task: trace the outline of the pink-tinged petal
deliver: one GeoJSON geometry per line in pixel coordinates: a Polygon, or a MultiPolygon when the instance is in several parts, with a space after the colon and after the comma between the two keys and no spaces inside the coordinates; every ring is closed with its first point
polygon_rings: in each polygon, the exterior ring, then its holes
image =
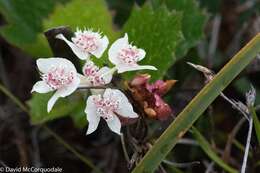
{"type": "Polygon", "coordinates": [[[128,118],[138,118],[138,114],[134,112],[132,105],[131,105],[127,99],[121,99],[121,102],[119,103],[119,107],[116,111],[116,113],[123,117],[128,118]]]}
{"type": "Polygon", "coordinates": [[[162,96],[166,94],[172,87],[177,81],[178,80],[168,80],[164,81],[160,80],[157,80],[157,81],[151,84],[146,83],[148,84],[146,84],[146,89],[150,91],[152,93],[158,94],[158,95],[162,96]]]}
{"type": "Polygon", "coordinates": [[[56,102],[59,97],[65,97],[71,94],[76,90],[79,85],[80,81],[79,78],[75,78],[75,79],[70,85],[66,86],[65,86],[62,88],[58,89],[48,102],[47,109],[48,112],[50,112],[56,102]]]}
{"type": "Polygon", "coordinates": [[[113,75],[114,74],[108,72],[111,70],[111,69],[107,67],[103,67],[98,71],[97,75],[99,76],[103,76],[102,77],[104,81],[104,84],[109,84],[111,82],[113,75]]]}
{"type": "Polygon", "coordinates": [[[90,55],[89,54],[89,53],[83,51],[79,48],[72,42],[65,38],[63,34],[59,34],[55,37],[58,39],[65,41],[70,48],[71,48],[73,52],[79,59],[84,60],[88,59],[90,55]]]}
{"type": "Polygon", "coordinates": [[[97,115],[97,108],[94,101],[95,97],[96,98],[101,96],[89,96],[87,100],[87,105],[85,111],[89,125],[88,126],[87,135],[95,131],[97,128],[100,121],[100,116],[97,115]]]}
{"type": "Polygon", "coordinates": [[[151,75],[147,74],[140,74],[136,76],[135,76],[133,80],[130,82],[131,86],[141,86],[147,84],[148,84],[149,79],[150,81],[151,75]]]}
{"type": "Polygon", "coordinates": [[[113,43],[110,48],[108,52],[108,54],[110,62],[111,62],[116,65],[116,64],[120,63],[120,60],[118,58],[118,54],[120,51],[122,49],[129,45],[128,40],[128,36],[126,33],[125,36],[122,38],[120,38],[113,43]]]}
{"type": "Polygon", "coordinates": [[[143,58],[144,60],[144,58],[146,54],[145,50],[141,49],[138,49],[139,54],[138,61],[141,61],[143,58]]]}
{"type": "Polygon", "coordinates": [[[49,99],[47,106],[47,112],[49,113],[58,99],[60,96],[58,92],[55,92],[53,96],[49,99]]]}
{"type": "Polygon", "coordinates": [[[56,67],[63,66],[67,68],[65,69],[71,70],[76,72],[76,69],[74,65],[68,60],[64,58],[54,57],[52,58],[41,58],[36,61],[37,66],[40,72],[45,73],[47,73],[51,68],[56,67]]]}
{"type": "Polygon", "coordinates": [[[106,89],[106,90],[103,96],[105,98],[109,98],[111,100],[118,101],[119,103],[117,110],[115,112],[119,115],[123,117],[130,118],[137,118],[138,116],[134,111],[132,106],[130,102],[129,102],[127,97],[119,90],[115,89],[106,89]]]}
{"type": "Polygon", "coordinates": [[[100,58],[108,46],[109,42],[109,41],[107,37],[108,36],[104,36],[103,38],[99,40],[99,45],[98,47],[95,51],[89,52],[95,56],[95,57],[100,58]]]}
{"type": "Polygon", "coordinates": [[[72,82],[72,83],[68,85],[63,87],[63,88],[58,89],[57,92],[60,96],[61,97],[65,97],[73,93],[78,87],[80,83],[80,80],[77,76],[72,82]]]}
{"type": "Polygon", "coordinates": [[[35,83],[31,91],[31,92],[35,92],[33,91],[40,93],[47,93],[51,91],[53,91],[53,89],[48,86],[44,81],[37,81],[39,82],[35,83]]]}
{"type": "Polygon", "coordinates": [[[116,68],[118,69],[118,73],[123,73],[129,71],[144,70],[157,70],[157,68],[153,66],[147,65],[137,65],[133,66],[135,65],[130,66],[122,65],[117,65],[116,68]]]}
{"type": "Polygon", "coordinates": [[[158,119],[162,121],[167,119],[168,118],[173,115],[173,112],[169,105],[158,95],[156,93],[154,96],[156,101],[155,102],[155,106],[154,110],[156,111],[157,117],[158,119]]]}
{"type": "Polygon", "coordinates": [[[103,98],[111,100],[112,99],[116,99],[117,95],[118,97],[118,92],[115,91],[119,91],[119,90],[107,88],[104,93],[103,98]]]}
{"type": "Polygon", "coordinates": [[[118,134],[119,135],[120,135],[121,127],[121,123],[118,117],[116,116],[114,116],[112,120],[107,121],[108,126],[111,130],[112,131],[118,134]]]}

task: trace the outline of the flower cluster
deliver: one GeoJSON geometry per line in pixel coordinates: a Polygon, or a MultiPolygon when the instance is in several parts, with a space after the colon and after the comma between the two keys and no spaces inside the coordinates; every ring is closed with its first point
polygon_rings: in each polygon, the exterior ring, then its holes
{"type": "MultiPolygon", "coordinates": [[[[149,65],[139,65],[138,62],[142,60],[146,54],[144,50],[129,43],[127,34],[115,41],[110,47],[108,51],[108,58],[114,67],[110,68],[106,66],[100,68],[91,60],[91,56],[97,58],[101,58],[109,44],[108,38],[100,33],[89,30],[77,30],[71,40],[66,39],[62,34],[58,34],[55,38],[65,41],[67,44],[78,58],[85,61],[82,71],[82,74],[78,73],[74,65],[67,59],[58,57],[48,58],[42,58],[37,60],[37,66],[41,75],[41,81],[39,81],[32,87],[32,92],[45,93],[55,91],[55,92],[48,102],[47,111],[50,112],[58,98],[68,96],[81,87],[97,87],[106,85],[110,83],[115,72],[122,73],[130,71],[146,69],[151,70],[158,70],[154,67],[149,65]]],[[[88,97],[85,111],[89,125],[88,126],[87,135],[93,132],[97,129],[101,116],[107,123],[109,128],[115,133],[120,134],[121,125],[120,118],[136,118],[139,116],[134,111],[132,106],[127,97],[120,90],[107,88],[99,92],[93,92],[94,94],[88,97]]]]}

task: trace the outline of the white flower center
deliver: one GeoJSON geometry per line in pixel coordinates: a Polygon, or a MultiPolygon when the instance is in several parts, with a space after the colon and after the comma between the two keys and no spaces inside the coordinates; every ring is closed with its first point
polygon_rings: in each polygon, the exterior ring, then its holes
{"type": "Polygon", "coordinates": [[[103,118],[107,121],[109,121],[113,120],[113,119],[115,115],[115,113],[119,106],[119,101],[117,101],[109,99],[103,98],[105,99],[100,98],[96,98],[95,103],[97,107],[97,114],[103,118]]]}
{"type": "Polygon", "coordinates": [[[98,71],[99,71],[99,67],[98,67],[92,62],[90,62],[86,64],[85,65],[83,68],[83,72],[85,76],[87,76],[92,86],[97,86],[104,85],[105,83],[104,79],[102,78],[104,77],[99,76],[98,71]]]}
{"type": "Polygon", "coordinates": [[[73,80],[75,77],[75,72],[71,71],[68,71],[65,67],[61,67],[62,66],[58,67],[52,67],[49,71],[49,72],[42,75],[43,82],[44,80],[48,85],[49,86],[55,90],[63,87],[73,82],[73,80]]]}
{"type": "Polygon", "coordinates": [[[139,51],[136,47],[129,45],[129,47],[121,49],[121,51],[120,51],[118,56],[121,61],[122,59],[122,62],[130,65],[136,65],[137,61],[138,63],[139,57],[139,51]]]}
{"type": "Polygon", "coordinates": [[[90,52],[94,51],[98,49],[98,43],[99,37],[96,37],[98,36],[92,33],[79,33],[77,34],[76,35],[76,36],[72,38],[72,40],[76,46],[80,48],[82,50],[86,52],[90,52]]]}

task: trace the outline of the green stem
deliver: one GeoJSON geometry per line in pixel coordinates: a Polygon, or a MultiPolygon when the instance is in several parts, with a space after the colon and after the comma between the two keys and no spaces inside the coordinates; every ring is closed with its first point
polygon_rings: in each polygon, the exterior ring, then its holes
{"type": "Polygon", "coordinates": [[[172,149],[178,141],[201,115],[207,108],[215,99],[231,82],[257,55],[260,51],[260,34],[258,34],[243,48],[223,67],[220,71],[195,97],[184,109],[171,124],[157,140],[153,147],[148,151],[144,157],[132,172],[133,173],[150,173],[155,171],[155,170],[166,156],[172,149]]]}
{"type": "MultiPolygon", "coordinates": [[[[51,135],[61,144],[71,152],[83,162],[88,166],[93,169],[96,173],[102,173],[89,159],[82,155],[71,146],[58,135],[48,127],[46,125],[42,125],[43,128],[51,135]]],[[[1,84],[0,85],[0,91],[1,91],[17,105],[18,107],[29,115],[30,115],[30,112],[26,106],[16,97],[5,87],[1,84]]]]}

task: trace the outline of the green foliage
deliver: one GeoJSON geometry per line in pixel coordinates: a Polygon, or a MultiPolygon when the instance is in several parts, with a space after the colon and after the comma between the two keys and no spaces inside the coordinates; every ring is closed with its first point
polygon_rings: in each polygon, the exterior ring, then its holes
{"type": "MultiPolygon", "coordinates": [[[[123,31],[124,32],[128,33],[130,41],[131,42],[141,48],[145,49],[146,53],[146,58],[140,64],[147,64],[156,66],[158,69],[158,71],[149,71],[154,79],[162,78],[165,74],[167,70],[176,60],[174,53],[176,50],[177,44],[183,39],[183,35],[181,29],[182,12],[171,11],[170,13],[165,6],[160,7],[154,10],[152,8],[149,4],[147,4],[140,8],[136,7],[134,8],[130,17],[124,26],[123,31]]],[[[128,78],[134,74],[130,75],[127,75],[128,78]]]]}
{"type": "Polygon", "coordinates": [[[184,37],[184,39],[177,47],[176,52],[176,56],[177,58],[181,58],[186,55],[187,51],[191,48],[194,47],[203,36],[203,31],[205,23],[208,17],[204,14],[206,13],[200,9],[198,4],[197,1],[193,0],[166,0],[165,2],[168,8],[171,10],[181,11],[183,14],[182,25],[182,29],[184,37]]]}
{"type": "Polygon", "coordinates": [[[202,135],[194,126],[192,129],[192,131],[193,135],[195,139],[196,139],[199,144],[199,145],[208,156],[209,157],[216,163],[225,170],[230,173],[238,173],[238,171],[226,164],[214,151],[208,142],[202,135]]]}
{"type": "Polygon", "coordinates": [[[87,28],[91,28],[95,31],[101,31],[106,35],[107,35],[110,40],[115,40],[115,39],[118,35],[118,33],[113,29],[112,18],[112,17],[107,8],[104,0],[73,0],[73,1],[69,3],[64,6],[63,5],[59,5],[55,10],[53,14],[44,22],[44,28],[47,29],[54,27],[63,26],[69,26],[75,31],[77,27],[81,29],[87,28]]]}
{"type": "Polygon", "coordinates": [[[32,99],[27,102],[30,107],[31,122],[34,124],[39,124],[62,117],[66,116],[78,111],[79,105],[83,105],[81,104],[84,103],[82,98],[78,95],[73,95],[69,97],[64,98],[60,98],[54,106],[50,113],[47,113],[47,103],[50,98],[53,94],[54,93],[41,94],[35,93],[37,94],[33,94],[32,99]]]}
{"type": "Polygon", "coordinates": [[[37,36],[37,34],[43,31],[42,24],[42,20],[50,14],[54,8],[56,3],[64,1],[65,0],[60,0],[56,1],[50,0],[39,1],[31,0],[0,0],[0,8],[1,14],[5,17],[7,24],[0,29],[0,33],[7,41],[16,46],[19,47],[33,55],[37,55],[37,56],[46,54],[50,54],[49,48],[42,36],[37,36]],[[39,40],[37,45],[33,44],[39,39],[39,40]]]}
{"type": "MultiPolygon", "coordinates": [[[[130,17],[124,26],[123,31],[128,33],[131,41],[138,46],[145,49],[147,53],[146,58],[140,63],[145,64],[155,65],[159,70],[155,72],[148,72],[153,75],[154,79],[162,78],[170,67],[179,59],[184,57],[190,48],[195,46],[199,40],[203,37],[203,29],[207,18],[203,11],[199,7],[196,1],[192,0],[168,0],[164,1],[158,0],[152,0],[153,9],[149,3],[140,8],[136,7],[134,8],[130,17]]],[[[129,75],[125,77],[129,78],[129,75]]]]}
{"type": "Polygon", "coordinates": [[[206,22],[207,18],[206,12],[200,9],[197,1],[195,0],[152,0],[152,4],[155,9],[159,7],[160,5],[165,4],[169,10],[173,10],[182,12],[183,16],[181,24],[182,26],[182,31],[184,36],[184,40],[183,40],[179,43],[175,53],[176,54],[176,58],[179,59],[185,56],[188,50],[196,45],[199,40],[202,39],[204,26],[206,22]]]}
{"type": "Polygon", "coordinates": [[[112,17],[107,8],[104,0],[74,0],[65,4],[59,2],[65,2],[69,0],[60,0],[56,1],[50,0],[39,1],[31,0],[0,0],[0,10],[9,24],[1,28],[0,33],[8,42],[22,49],[34,57],[44,57],[51,56],[51,52],[46,39],[44,38],[43,31],[53,27],[62,26],[60,25],[70,26],[74,31],[77,27],[82,28],[92,28],[95,30],[100,30],[110,38],[110,41],[115,39],[118,33],[113,30],[112,17]],[[43,20],[45,20],[44,25],[43,20]]]}
{"type": "Polygon", "coordinates": [[[86,127],[87,124],[86,115],[84,111],[86,107],[86,99],[82,98],[82,99],[75,109],[73,111],[71,114],[71,117],[74,123],[74,124],[76,127],[81,129],[82,128],[86,127]]]}
{"type": "Polygon", "coordinates": [[[171,124],[157,140],[153,146],[146,154],[139,164],[136,167],[133,171],[133,173],[153,172],[159,165],[164,158],[171,150],[175,146],[177,142],[187,131],[193,124],[201,115],[220,93],[229,84],[256,56],[260,51],[260,34],[258,34],[243,48],[234,56],[230,62],[226,64],[216,76],[204,87],[184,109],[171,124]]]}

